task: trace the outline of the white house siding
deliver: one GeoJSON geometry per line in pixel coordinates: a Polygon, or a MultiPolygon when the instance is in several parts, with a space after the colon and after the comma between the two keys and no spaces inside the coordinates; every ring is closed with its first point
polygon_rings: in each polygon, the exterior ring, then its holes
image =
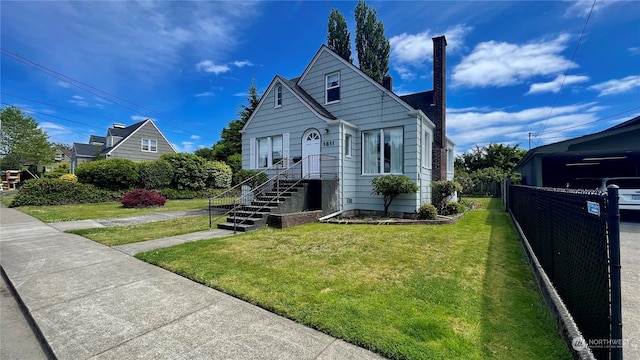
{"type": "Polygon", "coordinates": [[[165,139],[163,135],[158,131],[156,127],[149,123],[147,123],[139,128],[132,134],[124,140],[119,143],[116,149],[112,150],[110,158],[124,158],[136,161],[155,160],[165,153],[175,153],[174,149],[171,146],[165,139]],[[141,142],[142,138],[154,140],[157,140],[157,152],[142,152],[141,142]]]}

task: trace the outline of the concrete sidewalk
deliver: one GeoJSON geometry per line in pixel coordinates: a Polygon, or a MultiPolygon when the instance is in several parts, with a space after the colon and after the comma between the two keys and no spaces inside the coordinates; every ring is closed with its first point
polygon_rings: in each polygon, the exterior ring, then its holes
{"type": "Polygon", "coordinates": [[[68,234],[14,209],[0,208],[0,264],[6,273],[10,284],[17,292],[54,355],[60,359],[177,359],[381,359],[378,355],[283,318],[267,311],[134,258],[122,252],[72,234],[68,234]]]}

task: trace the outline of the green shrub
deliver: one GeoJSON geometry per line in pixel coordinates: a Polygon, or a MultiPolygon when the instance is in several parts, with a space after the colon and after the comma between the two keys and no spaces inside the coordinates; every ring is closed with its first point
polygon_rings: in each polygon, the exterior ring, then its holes
{"type": "Polygon", "coordinates": [[[160,190],[160,194],[168,199],[174,200],[181,199],[193,199],[198,197],[198,192],[196,191],[183,189],[181,190],[170,188],[165,188],[160,190]]]}
{"type": "Polygon", "coordinates": [[[233,173],[235,173],[242,169],[242,155],[240,154],[235,154],[228,156],[226,162],[231,168],[233,173]]]}
{"type": "Polygon", "coordinates": [[[139,163],[139,178],[138,180],[141,187],[145,189],[161,189],[170,185],[173,178],[173,166],[166,160],[159,159],[154,161],[144,161],[139,163]]]}
{"type": "Polygon", "coordinates": [[[40,178],[42,179],[26,180],[12,201],[10,207],[30,205],[36,206],[47,205],[61,205],[79,203],[93,203],[109,201],[111,197],[109,192],[103,189],[99,189],[92,185],[60,179],[40,178]]]}
{"type": "Polygon", "coordinates": [[[79,182],[93,185],[100,188],[112,190],[125,190],[136,186],[138,179],[138,164],[128,159],[111,159],[109,160],[102,160],[80,163],[75,171],[79,182]]]}
{"type": "Polygon", "coordinates": [[[442,209],[441,215],[453,215],[461,213],[463,213],[467,208],[466,206],[458,202],[450,202],[452,203],[447,203],[443,210],[442,209]]]}
{"type": "Polygon", "coordinates": [[[268,178],[267,174],[258,170],[249,170],[241,169],[233,175],[233,182],[234,186],[247,181],[245,184],[249,186],[254,187],[266,182],[268,178]]]}
{"type": "Polygon", "coordinates": [[[206,188],[207,172],[205,166],[205,159],[193,154],[183,153],[177,153],[173,154],[164,154],[159,159],[168,161],[172,165],[173,171],[173,177],[170,186],[175,189],[200,190],[206,188]]]}
{"type": "Polygon", "coordinates": [[[64,174],[59,177],[59,179],[74,182],[78,182],[78,179],[76,175],[74,174],[64,174]]]}
{"type": "Polygon", "coordinates": [[[462,186],[458,182],[452,181],[436,181],[431,184],[432,188],[432,192],[433,198],[432,202],[436,207],[441,214],[443,212],[449,198],[457,192],[462,190],[462,186]]]}
{"type": "Polygon", "coordinates": [[[165,206],[166,198],[155,191],[154,190],[136,189],[125,194],[122,199],[121,203],[125,208],[148,207],[165,206]]]}
{"type": "Polygon", "coordinates": [[[377,195],[383,195],[384,209],[385,214],[389,214],[388,210],[393,199],[403,193],[414,193],[419,190],[418,186],[406,175],[385,175],[372,179],[371,182],[373,189],[372,194],[377,195]]]}
{"type": "Polygon", "coordinates": [[[207,161],[205,166],[207,173],[207,179],[206,183],[208,187],[218,189],[222,189],[230,187],[232,179],[232,172],[231,167],[223,162],[215,161],[207,161]]]}
{"type": "Polygon", "coordinates": [[[431,204],[427,203],[421,205],[418,210],[417,213],[417,217],[418,219],[427,220],[433,220],[437,219],[437,210],[435,206],[431,204]]]}

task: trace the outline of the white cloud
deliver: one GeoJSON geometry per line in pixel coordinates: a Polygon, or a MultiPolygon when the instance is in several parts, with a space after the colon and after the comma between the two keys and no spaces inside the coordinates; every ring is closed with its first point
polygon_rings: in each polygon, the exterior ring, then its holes
{"type": "Polygon", "coordinates": [[[195,97],[210,97],[216,95],[213,92],[207,91],[205,92],[204,92],[193,95],[195,97]]]}
{"type": "Polygon", "coordinates": [[[536,138],[538,142],[545,138],[552,142],[559,141],[563,138],[569,137],[569,133],[589,127],[588,123],[596,120],[597,114],[591,111],[594,107],[594,103],[552,107],[540,107],[511,112],[500,109],[496,110],[485,108],[447,109],[447,126],[448,134],[456,143],[459,151],[467,151],[477,144],[487,144],[491,142],[504,142],[515,144],[527,145],[529,134],[544,131],[541,138],[536,138]]]}
{"type": "Polygon", "coordinates": [[[577,66],[559,54],[567,47],[569,36],[564,34],[551,41],[532,43],[521,45],[492,41],[479,43],[473,51],[454,68],[452,77],[455,85],[460,85],[472,87],[507,86],[521,83],[534,76],[543,76],[565,72],[569,65],[577,66]]]}
{"type": "Polygon", "coordinates": [[[611,5],[619,0],[596,1],[590,0],[568,0],[573,3],[568,7],[565,13],[565,17],[584,17],[588,16],[591,11],[592,7],[594,12],[601,10],[611,5]]]}
{"type": "Polygon", "coordinates": [[[640,75],[631,75],[633,76],[628,76],[622,79],[615,79],[591,86],[590,89],[596,90],[600,92],[599,96],[611,95],[630,92],[636,88],[640,88],[640,75]]]}
{"type": "MultiPolygon", "coordinates": [[[[390,38],[392,64],[394,64],[394,70],[399,73],[403,80],[411,80],[416,78],[416,72],[421,72],[428,62],[432,62],[433,58],[433,37],[441,35],[428,30],[423,32],[415,34],[411,34],[403,33],[390,38]]],[[[460,49],[464,43],[464,36],[473,28],[462,25],[458,25],[448,29],[444,34],[447,41],[447,53],[454,53],[460,49]]]]}
{"type": "Polygon", "coordinates": [[[177,152],[182,153],[189,153],[193,152],[194,148],[194,142],[184,141],[179,144],[172,143],[172,145],[176,150],[177,152]]]}
{"type": "Polygon", "coordinates": [[[196,64],[196,70],[201,71],[209,73],[213,73],[217,75],[230,71],[230,70],[229,66],[225,65],[216,65],[213,61],[209,60],[204,60],[196,64]]]}
{"type": "Polygon", "coordinates": [[[143,80],[154,82],[162,81],[167,78],[159,75],[175,72],[183,60],[208,59],[219,62],[235,49],[238,43],[237,38],[248,23],[244,20],[254,17],[258,8],[263,5],[259,2],[199,1],[192,2],[144,1],[85,2],[81,1],[52,1],[39,3],[27,2],[3,3],[3,34],[10,34],[24,45],[26,53],[37,53],[50,64],[57,64],[56,71],[81,79],[92,79],[93,84],[100,75],[107,81],[117,84],[119,78],[126,78],[128,84],[143,80]]]}
{"type": "Polygon", "coordinates": [[[55,84],[58,85],[59,87],[66,88],[70,88],[72,85],[70,83],[62,81],[59,81],[55,84]]]}
{"type": "Polygon", "coordinates": [[[145,120],[149,118],[150,117],[138,115],[132,115],[130,118],[135,121],[137,122],[145,120]]]}
{"type": "Polygon", "coordinates": [[[198,140],[202,138],[201,137],[200,135],[192,135],[191,134],[190,139],[194,140],[198,140]]]}
{"type": "Polygon", "coordinates": [[[573,84],[585,82],[589,80],[588,76],[569,75],[565,77],[564,75],[558,75],[553,81],[545,83],[535,83],[530,85],[530,90],[525,94],[532,94],[549,92],[558,93],[563,86],[567,86],[573,84]]]}
{"type": "Polygon", "coordinates": [[[248,60],[243,60],[241,61],[235,61],[234,60],[233,65],[240,68],[247,66],[254,66],[254,64],[248,60]]]}

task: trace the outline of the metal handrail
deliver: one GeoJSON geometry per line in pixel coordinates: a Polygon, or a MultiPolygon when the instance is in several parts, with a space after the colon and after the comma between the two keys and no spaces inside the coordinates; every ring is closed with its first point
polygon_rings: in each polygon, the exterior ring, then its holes
{"type": "Polygon", "coordinates": [[[228,200],[228,195],[232,193],[237,194],[238,190],[248,183],[258,175],[244,181],[233,188],[226,191],[213,198],[214,199],[227,199],[224,205],[218,206],[212,205],[212,197],[209,200],[209,227],[212,228],[213,223],[223,217],[228,216],[232,213],[234,214],[234,232],[238,224],[243,224],[246,220],[238,222],[235,214],[243,207],[268,191],[272,191],[276,193],[275,195],[266,199],[266,205],[260,206],[252,211],[249,211],[249,219],[268,206],[268,204],[275,201],[278,202],[283,193],[288,191],[299,184],[303,180],[310,179],[315,173],[302,174],[304,164],[308,165],[311,159],[318,156],[319,170],[318,174],[321,179],[323,174],[331,174],[335,177],[337,173],[324,172],[322,168],[323,157],[337,162],[337,157],[329,155],[318,154],[320,155],[310,155],[293,164],[288,167],[278,171],[285,159],[260,172],[266,173],[276,170],[275,175],[271,177],[266,181],[243,193],[233,196],[233,200],[230,204],[228,200]],[[212,219],[211,208],[225,208],[226,210],[214,219],[212,219]],[[284,189],[280,188],[280,179],[297,180],[284,189]]]}

